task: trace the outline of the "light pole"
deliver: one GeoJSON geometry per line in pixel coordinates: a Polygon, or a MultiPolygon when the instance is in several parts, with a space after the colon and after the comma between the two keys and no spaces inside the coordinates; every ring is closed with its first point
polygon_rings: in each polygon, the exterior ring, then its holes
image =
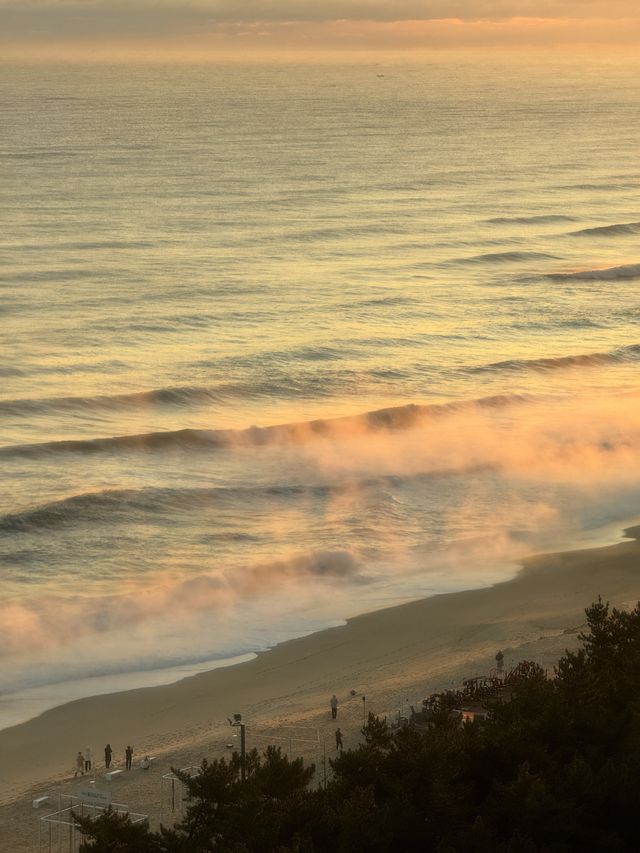
{"type": "Polygon", "coordinates": [[[327,770],[326,747],[326,742],[323,734],[323,766],[324,786],[325,792],[327,788],[327,770]]]}
{"type": "Polygon", "coordinates": [[[246,750],[245,729],[245,725],[242,721],[242,715],[237,713],[233,714],[233,720],[228,717],[229,724],[233,727],[240,727],[240,762],[241,782],[245,782],[246,772],[245,766],[246,762],[246,750]]]}

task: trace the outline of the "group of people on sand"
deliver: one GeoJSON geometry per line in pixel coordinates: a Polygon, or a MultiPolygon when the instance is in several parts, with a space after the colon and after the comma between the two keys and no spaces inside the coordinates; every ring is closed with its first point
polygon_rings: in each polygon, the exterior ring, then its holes
{"type": "MultiPolygon", "coordinates": [[[[93,759],[91,747],[87,746],[84,751],[79,750],[76,757],[75,764],[75,771],[74,776],[83,775],[92,771],[93,767],[93,759]]],[[[111,767],[113,752],[112,746],[108,742],[104,749],[104,766],[108,771],[111,767]]],[[[133,749],[129,744],[125,751],[125,769],[130,770],[132,766],[133,749]]]]}
{"type": "MultiPolygon", "coordinates": [[[[86,775],[85,774],[93,771],[93,757],[91,747],[87,746],[84,751],[79,750],[76,757],[74,777],[86,775]]],[[[104,766],[108,771],[112,765],[113,750],[109,742],[104,748],[104,766]]],[[[134,751],[130,744],[126,746],[125,753],[125,769],[129,771],[132,767],[133,752],[134,751]]],[[[330,700],[331,716],[333,720],[337,719],[338,709],[338,699],[334,693],[330,700]]],[[[340,728],[337,728],[335,733],[336,749],[339,752],[343,750],[343,736],[340,728]]],[[[142,769],[148,769],[150,764],[150,759],[146,755],[141,764],[142,769]]]]}
{"type": "MultiPolygon", "coordinates": [[[[78,751],[75,762],[75,771],[74,776],[84,775],[91,772],[93,768],[93,757],[91,747],[87,746],[84,751],[80,750],[78,751]]],[[[104,748],[104,767],[109,770],[112,762],[113,750],[109,742],[104,748]]],[[[133,753],[134,749],[128,744],[125,750],[125,769],[130,770],[132,766],[133,753]]],[[[338,709],[338,701],[337,696],[333,694],[330,701],[331,716],[333,720],[337,719],[338,709]]],[[[337,728],[335,733],[336,749],[339,752],[343,750],[343,736],[340,728],[337,728]]],[[[142,769],[148,769],[150,764],[150,759],[146,755],[141,764],[142,769]]]]}

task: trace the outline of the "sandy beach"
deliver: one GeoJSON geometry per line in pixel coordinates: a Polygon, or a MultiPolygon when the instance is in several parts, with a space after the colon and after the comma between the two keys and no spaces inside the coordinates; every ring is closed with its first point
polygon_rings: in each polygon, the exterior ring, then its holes
{"type": "Polygon", "coordinates": [[[464,678],[490,671],[497,649],[503,649],[507,666],[528,658],[550,668],[566,648],[574,647],[584,619],[584,609],[599,595],[620,607],[632,606],[640,596],[640,543],[634,539],[610,547],[540,556],[527,561],[515,579],[490,588],[444,595],[360,616],[340,627],[284,643],[246,663],[189,678],[173,685],[125,692],[81,700],[54,709],[33,720],[0,732],[0,850],[17,851],[38,849],[38,818],[56,808],[58,793],[72,794],[94,777],[97,787],[111,790],[114,801],[127,803],[131,810],[150,815],[152,827],[160,822],[161,776],[172,766],[187,766],[229,752],[228,744],[237,744],[226,717],[241,712],[247,727],[247,746],[261,748],[271,741],[322,765],[323,754],[332,757],[335,725],[330,719],[329,698],[335,691],[340,702],[338,716],[347,747],[356,743],[365,710],[393,718],[431,692],[458,683],[464,678]],[[105,783],[102,750],[107,741],[114,747],[114,768],[124,767],[124,749],[129,742],[135,748],[134,769],[120,778],[105,783]],[[74,755],[89,744],[96,759],[93,776],[73,779],[74,755]],[[150,770],[145,772],[137,766],[144,753],[156,756],[150,770]],[[32,797],[50,795],[50,802],[37,811],[31,807],[32,797]]]}
{"type": "MultiPolygon", "coordinates": [[[[550,673],[567,648],[576,647],[595,598],[629,609],[640,599],[640,335],[630,291],[639,280],[637,49],[640,21],[621,3],[545,3],[545,16],[511,17],[505,3],[486,1],[486,20],[447,18],[448,0],[433,4],[335,0],[317,14],[302,2],[231,3],[220,0],[0,0],[3,222],[0,351],[0,853],[78,853],[71,823],[49,828],[68,802],[109,801],[158,827],[177,824],[186,805],[170,772],[234,754],[275,745],[317,767],[314,785],[332,777],[338,725],[347,749],[360,743],[368,712],[401,726],[429,695],[494,671],[499,650],[507,670],[528,659],[550,673]],[[94,767],[77,767],[88,750],[94,767]]],[[[441,803],[459,802],[472,821],[480,814],[464,791],[441,803]]],[[[404,802],[393,800],[396,840],[405,828],[404,802]]],[[[606,823],[583,797],[583,813],[604,833],[606,823]]],[[[364,835],[354,824],[345,844],[357,847],[364,835]]],[[[573,810],[588,844],[595,837],[573,810]]]]}

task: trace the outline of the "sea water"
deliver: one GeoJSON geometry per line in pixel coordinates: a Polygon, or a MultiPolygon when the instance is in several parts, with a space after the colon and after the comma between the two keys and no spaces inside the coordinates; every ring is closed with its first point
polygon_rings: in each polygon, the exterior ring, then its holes
{"type": "Polygon", "coordinates": [[[531,59],[471,60],[437,57],[401,63],[3,66],[0,74],[2,222],[0,254],[0,725],[8,725],[77,695],[166,681],[340,622],[351,615],[423,596],[495,583],[514,575],[519,559],[535,551],[614,539],[640,511],[639,454],[640,102],[637,61],[531,59]]]}

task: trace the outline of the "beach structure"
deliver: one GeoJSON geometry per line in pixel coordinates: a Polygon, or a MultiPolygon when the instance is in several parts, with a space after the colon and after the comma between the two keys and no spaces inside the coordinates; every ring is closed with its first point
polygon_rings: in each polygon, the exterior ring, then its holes
{"type": "Polygon", "coordinates": [[[518,682],[529,677],[538,669],[542,674],[541,666],[532,661],[522,661],[501,678],[496,675],[478,676],[464,680],[462,688],[457,690],[448,690],[432,694],[422,701],[422,709],[418,711],[411,705],[410,724],[419,727],[429,727],[441,714],[459,718],[461,723],[483,722],[490,716],[492,703],[509,701],[518,682]]]}
{"type": "Polygon", "coordinates": [[[327,756],[325,735],[319,727],[293,724],[279,723],[272,726],[251,729],[252,740],[268,744],[283,745],[289,759],[293,759],[295,753],[322,768],[322,779],[325,786],[328,778],[327,756]]]}
{"type": "Polygon", "coordinates": [[[76,816],[96,818],[109,809],[120,815],[128,815],[133,824],[148,822],[148,815],[129,811],[128,805],[112,801],[110,792],[88,788],[77,795],[59,794],[58,799],[58,810],[41,817],[38,822],[38,853],[77,853],[83,838],[76,816]]]}
{"type": "Polygon", "coordinates": [[[294,751],[301,753],[310,752],[319,756],[323,739],[319,727],[277,723],[272,726],[261,727],[261,729],[251,729],[252,740],[259,740],[269,743],[282,743],[290,759],[293,758],[294,751]]]}
{"type": "MultiPolygon", "coordinates": [[[[161,823],[166,814],[182,814],[185,802],[189,801],[185,794],[185,786],[181,779],[172,771],[162,775],[161,784],[161,792],[160,815],[161,823]]],[[[191,765],[186,767],[180,768],[180,772],[192,778],[201,774],[201,768],[197,766],[191,765]]]]}
{"type": "Polygon", "coordinates": [[[242,720],[242,715],[236,712],[233,716],[233,720],[228,717],[229,724],[233,727],[239,727],[240,731],[240,759],[241,781],[244,782],[246,775],[246,727],[242,720]]]}

